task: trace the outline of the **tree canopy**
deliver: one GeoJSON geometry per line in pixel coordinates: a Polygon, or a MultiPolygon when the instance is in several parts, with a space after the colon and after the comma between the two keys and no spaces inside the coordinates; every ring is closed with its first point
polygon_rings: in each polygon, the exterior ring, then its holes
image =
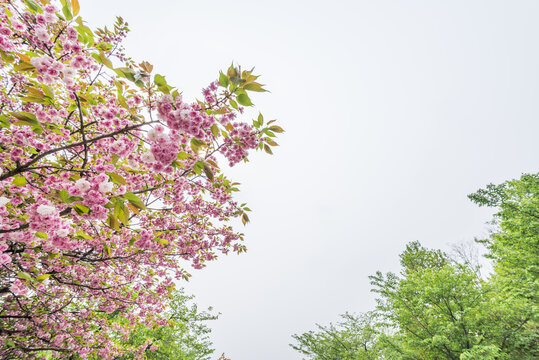
{"type": "Polygon", "coordinates": [[[128,24],[120,17],[112,26],[94,30],[79,16],[80,7],[77,0],[0,0],[0,297],[0,358],[34,358],[38,352],[49,351],[56,357],[112,358],[125,352],[127,342],[117,341],[119,334],[126,341],[131,330],[142,324],[150,329],[168,324],[167,308],[177,280],[189,279],[188,265],[198,269],[222,254],[245,251],[242,234],[231,226],[237,219],[247,224],[249,208],[233,199],[239,184],[226,177],[219,164],[232,166],[247,160],[250,150],[263,150],[271,154],[275,136],[283,129],[260,115],[250,123],[240,119],[245,108],[253,106],[251,93],[267,91],[253,72],[233,64],[202,90],[201,100],[189,101],[146,61],[135,61],[127,55],[122,43],[128,32],[128,24]]]}
{"type": "Polygon", "coordinates": [[[310,359],[338,359],[469,360],[535,359],[539,357],[537,312],[539,244],[539,174],[525,174],[520,179],[509,181],[499,185],[489,185],[468,197],[481,206],[490,206],[499,208],[494,218],[499,230],[488,239],[480,242],[487,244],[487,257],[493,260],[493,273],[487,278],[483,278],[475,265],[467,261],[456,261],[443,251],[426,249],[418,242],[409,243],[400,257],[402,270],[399,274],[378,272],[370,277],[373,290],[378,296],[376,311],[357,317],[346,315],[347,322],[339,327],[318,326],[319,332],[312,331],[299,335],[292,335],[297,344],[290,345],[310,359]],[[366,317],[372,320],[359,326],[352,326],[352,319],[366,317]],[[358,339],[364,339],[368,333],[369,342],[363,341],[364,347],[353,346],[358,339]]]}

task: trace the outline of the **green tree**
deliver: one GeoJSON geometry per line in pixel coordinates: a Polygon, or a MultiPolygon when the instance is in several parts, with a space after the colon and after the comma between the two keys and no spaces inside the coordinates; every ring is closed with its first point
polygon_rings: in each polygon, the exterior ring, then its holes
{"type": "Polygon", "coordinates": [[[528,325],[531,318],[531,311],[525,308],[530,305],[525,299],[506,295],[495,280],[485,281],[470,266],[452,261],[447,255],[438,250],[426,250],[417,241],[408,245],[401,256],[402,271],[400,275],[390,273],[385,275],[379,272],[370,279],[374,287],[373,291],[379,294],[378,311],[384,320],[379,325],[386,328],[392,335],[380,336],[380,343],[392,359],[429,360],[440,359],[455,360],[478,359],[488,360],[505,359],[535,359],[537,354],[533,348],[535,336],[528,325]]]}
{"type": "Polygon", "coordinates": [[[168,321],[166,325],[151,328],[141,325],[136,328],[129,336],[128,340],[123,342],[127,349],[138,348],[136,352],[130,351],[118,359],[124,360],[136,358],[137,354],[144,355],[146,359],[165,360],[206,360],[214,352],[213,345],[208,336],[211,330],[206,324],[207,321],[217,319],[219,315],[211,314],[212,308],[207,311],[200,311],[196,304],[192,303],[194,296],[185,294],[183,288],[174,292],[165,315],[168,321]]]}
{"type": "Polygon", "coordinates": [[[322,326],[317,324],[318,331],[309,331],[300,335],[296,334],[292,336],[296,343],[289,345],[294,349],[307,356],[307,359],[318,360],[372,360],[379,359],[379,349],[377,343],[377,332],[375,328],[375,314],[370,312],[365,314],[355,315],[347,313],[341,315],[342,320],[335,325],[331,323],[329,326],[322,326]]]}
{"type": "Polygon", "coordinates": [[[488,256],[494,261],[494,271],[489,284],[493,287],[491,307],[497,320],[512,319],[511,327],[516,330],[503,338],[503,347],[505,352],[511,354],[510,358],[527,359],[539,359],[538,338],[539,329],[538,320],[539,270],[539,174],[523,174],[520,179],[507,181],[499,185],[490,184],[473,194],[469,195],[470,199],[480,206],[496,207],[499,211],[493,216],[499,230],[488,239],[483,241],[489,249],[488,256]]]}
{"type": "Polygon", "coordinates": [[[499,226],[499,231],[489,239],[485,241],[489,250],[489,257],[494,260],[494,268],[496,280],[504,283],[505,287],[516,295],[531,299],[537,299],[539,291],[539,174],[525,174],[520,179],[508,181],[498,185],[489,184],[486,188],[469,195],[470,199],[480,206],[498,207],[499,211],[494,216],[495,223],[499,226]]]}
{"type": "Polygon", "coordinates": [[[299,344],[291,346],[312,359],[470,360],[531,360],[539,358],[539,331],[537,309],[539,290],[539,174],[525,174],[520,179],[508,181],[498,185],[491,184],[468,197],[479,205],[499,208],[493,219],[498,229],[490,238],[479,242],[486,244],[488,251],[487,257],[493,260],[493,272],[487,279],[481,278],[479,266],[465,256],[460,257],[465,261],[456,261],[440,250],[425,249],[419,242],[409,243],[400,257],[402,268],[400,274],[378,272],[370,277],[374,292],[378,294],[376,314],[370,313],[369,321],[358,326],[324,327],[319,326],[319,332],[311,332],[293,336],[299,344]],[[366,335],[369,341],[363,350],[352,340],[366,335]]]}
{"type": "Polygon", "coordinates": [[[438,250],[427,250],[417,242],[408,244],[401,257],[402,272],[400,276],[391,273],[384,275],[380,272],[371,277],[371,283],[374,287],[373,291],[379,294],[378,309],[384,320],[382,325],[395,331],[393,336],[385,336],[382,342],[396,352],[403,359],[443,359],[458,360],[462,354],[472,350],[475,346],[482,346],[485,338],[485,332],[482,328],[480,314],[488,302],[483,282],[469,267],[452,262],[447,255],[438,250]]]}

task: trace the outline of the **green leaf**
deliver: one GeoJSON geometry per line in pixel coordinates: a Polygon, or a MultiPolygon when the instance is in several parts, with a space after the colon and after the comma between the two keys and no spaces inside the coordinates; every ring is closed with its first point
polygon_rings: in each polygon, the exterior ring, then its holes
{"type": "Polygon", "coordinates": [[[73,203],[72,206],[79,215],[80,215],[84,214],[89,213],[90,209],[86,206],[82,204],[78,203],[73,203]]]}
{"type": "Polygon", "coordinates": [[[193,152],[198,153],[200,150],[202,145],[201,141],[195,138],[192,138],[190,142],[190,146],[193,151],[193,152]]]}
{"type": "Polygon", "coordinates": [[[214,178],[214,175],[209,165],[205,163],[204,162],[203,167],[204,172],[209,180],[213,182],[214,178]]]}
{"type": "Polygon", "coordinates": [[[121,209],[120,213],[118,217],[122,223],[126,226],[130,225],[129,224],[129,211],[128,209],[122,201],[121,205],[121,209]]]}
{"type": "Polygon", "coordinates": [[[169,243],[169,241],[165,239],[161,238],[157,238],[156,241],[157,241],[161,244],[164,245],[168,245],[169,243]]]}
{"type": "Polygon", "coordinates": [[[230,99],[229,102],[232,107],[237,110],[238,109],[238,105],[236,101],[232,99],[230,99]]]}
{"type": "Polygon", "coordinates": [[[91,29],[85,25],[82,24],[82,20],[78,21],[78,20],[82,18],[78,17],[77,21],[80,25],[76,27],[75,28],[81,37],[83,41],[84,42],[88,44],[93,45],[95,41],[94,40],[94,35],[91,29]]]}
{"type": "Polygon", "coordinates": [[[105,252],[110,259],[111,256],[111,250],[109,246],[107,245],[109,244],[105,244],[104,243],[103,248],[105,252]]]}
{"type": "Polygon", "coordinates": [[[115,70],[117,70],[113,68],[112,63],[107,57],[102,50],[100,53],[92,53],[91,55],[97,62],[106,66],[111,69],[115,70]]]}
{"type": "Polygon", "coordinates": [[[244,106],[252,106],[253,104],[247,94],[239,94],[237,98],[239,104],[243,105],[244,106]]]}
{"type": "Polygon", "coordinates": [[[59,194],[60,197],[62,201],[67,202],[65,203],[70,203],[69,195],[67,191],[64,189],[62,189],[59,194]]]}
{"type": "Polygon", "coordinates": [[[267,90],[263,89],[262,86],[263,86],[262,84],[254,83],[248,83],[250,84],[246,84],[242,87],[246,90],[258,92],[267,92],[267,90]]]}
{"type": "Polygon", "coordinates": [[[276,135],[268,128],[266,128],[261,131],[270,137],[276,137],[276,135]]]}
{"type": "Polygon", "coordinates": [[[14,69],[12,70],[19,71],[31,71],[35,70],[35,67],[32,65],[25,62],[21,62],[12,68],[14,69]]]}
{"type": "Polygon", "coordinates": [[[9,128],[10,126],[9,118],[6,116],[2,114],[0,114],[0,126],[3,127],[9,128]]]}
{"type": "Polygon", "coordinates": [[[54,91],[50,86],[43,84],[41,86],[43,90],[45,95],[50,98],[53,99],[54,99],[54,91]]]}
{"type": "Polygon", "coordinates": [[[13,185],[18,186],[23,186],[27,184],[27,181],[24,176],[15,176],[12,182],[13,185]]]}
{"type": "Polygon", "coordinates": [[[120,158],[120,156],[116,154],[113,154],[111,158],[111,160],[112,164],[116,164],[120,158]]]}
{"type": "Polygon", "coordinates": [[[20,276],[18,277],[26,280],[31,280],[32,278],[30,274],[26,272],[21,271],[20,273],[19,271],[17,275],[20,276]]]}
{"type": "Polygon", "coordinates": [[[212,124],[211,129],[212,134],[216,137],[217,137],[221,134],[220,133],[218,126],[216,124],[212,124]]]}
{"type": "Polygon", "coordinates": [[[36,133],[36,134],[40,134],[43,133],[43,128],[39,126],[34,126],[33,128],[32,126],[32,131],[36,133]]]}
{"type": "Polygon", "coordinates": [[[146,207],[144,203],[137,195],[131,193],[127,193],[123,195],[124,198],[128,200],[131,204],[137,208],[142,210],[146,210],[146,207]]]}
{"type": "Polygon", "coordinates": [[[76,233],[78,236],[88,240],[92,240],[94,239],[90,236],[81,231],[77,231],[77,233],[76,233]]]}
{"type": "Polygon", "coordinates": [[[160,75],[161,74],[156,74],[154,77],[154,83],[158,86],[166,86],[167,84],[167,83],[164,76],[160,75]]]}
{"type": "Polygon", "coordinates": [[[227,76],[222,72],[220,72],[219,80],[219,84],[223,87],[227,88],[229,84],[229,80],[227,76]]]}
{"type": "Polygon", "coordinates": [[[231,64],[232,65],[228,68],[227,73],[228,78],[237,77],[238,77],[238,70],[231,64]]]}
{"type": "Polygon", "coordinates": [[[269,130],[270,130],[277,133],[281,133],[285,131],[279,126],[275,125],[271,126],[270,125],[269,130]]]}
{"type": "Polygon", "coordinates": [[[41,274],[43,275],[38,275],[40,276],[36,277],[36,280],[41,281],[43,281],[47,279],[52,275],[50,274],[41,274]]]}
{"type": "Polygon", "coordinates": [[[43,132],[43,128],[39,127],[34,127],[33,126],[32,131],[37,134],[42,134],[43,132]]]}
{"type": "Polygon", "coordinates": [[[126,78],[131,81],[134,82],[136,81],[135,75],[137,74],[131,69],[127,67],[121,67],[119,68],[115,68],[114,71],[120,76],[126,78]]]}
{"type": "Polygon", "coordinates": [[[194,168],[194,172],[198,175],[202,175],[201,174],[204,169],[204,163],[201,161],[197,161],[194,165],[193,170],[194,168]]]}
{"type": "Polygon", "coordinates": [[[120,224],[116,216],[113,214],[109,212],[107,220],[107,225],[113,229],[118,230],[120,229],[120,224]]]}
{"type": "Polygon", "coordinates": [[[273,153],[270,147],[266,144],[264,144],[264,148],[265,152],[269,154],[273,154],[273,153]]]}
{"type": "Polygon", "coordinates": [[[42,13],[43,11],[41,7],[38,4],[31,0],[24,0],[24,2],[28,7],[33,14],[34,14],[37,12],[42,13]]]}
{"type": "Polygon", "coordinates": [[[126,193],[122,196],[126,199],[130,201],[142,201],[138,196],[132,193],[126,193]]]}
{"type": "Polygon", "coordinates": [[[266,143],[272,146],[279,146],[276,142],[269,138],[266,138],[266,143]]]}
{"type": "Polygon", "coordinates": [[[15,59],[13,55],[7,53],[0,49],[0,56],[5,62],[10,63],[14,61],[15,59]]]}
{"type": "Polygon", "coordinates": [[[106,172],[106,174],[110,177],[112,182],[116,184],[123,185],[127,185],[127,183],[125,179],[120,175],[116,173],[112,172],[106,172]]]}
{"type": "Polygon", "coordinates": [[[35,115],[33,113],[25,112],[12,112],[11,115],[19,120],[19,122],[14,123],[16,124],[34,126],[40,126],[40,124],[37,120],[35,115]]]}
{"type": "Polygon", "coordinates": [[[65,17],[68,21],[73,19],[73,16],[70,9],[68,4],[66,3],[67,4],[62,7],[62,11],[65,17]]]}
{"type": "Polygon", "coordinates": [[[183,160],[189,158],[189,154],[185,152],[179,152],[177,156],[177,157],[179,160],[183,160]]]}

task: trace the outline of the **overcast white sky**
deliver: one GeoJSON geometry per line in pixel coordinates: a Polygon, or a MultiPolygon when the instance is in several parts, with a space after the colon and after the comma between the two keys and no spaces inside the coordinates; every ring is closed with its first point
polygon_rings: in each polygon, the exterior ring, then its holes
{"type": "Polygon", "coordinates": [[[249,164],[235,168],[228,174],[242,183],[239,198],[253,208],[252,221],[245,229],[249,251],[241,256],[230,255],[195,273],[187,288],[202,306],[213,305],[223,316],[211,325],[217,353],[225,352],[232,360],[290,360],[302,358],[288,347],[291,334],[314,329],[314,323],[337,321],[339,313],[369,311],[375,306],[367,277],[377,271],[398,271],[398,256],[407,242],[418,240],[428,247],[448,249],[448,245],[486,235],[491,212],[469,202],[466,195],[490,182],[496,183],[538,170],[539,60],[539,1],[513,1],[448,1],[420,0],[247,1],[81,0],[81,15],[94,27],[112,23],[115,15],[122,15],[133,29],[126,43],[128,54],[139,60],[147,60],[188,98],[192,98],[234,60],[245,67],[254,66],[272,92],[252,98],[267,119],[277,118],[287,132],[281,136],[274,157],[256,153],[249,164]]]}

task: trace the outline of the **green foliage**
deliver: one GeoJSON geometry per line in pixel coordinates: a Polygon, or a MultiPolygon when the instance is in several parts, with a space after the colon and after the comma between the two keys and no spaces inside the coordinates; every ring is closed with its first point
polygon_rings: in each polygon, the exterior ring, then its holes
{"type": "MultiPolygon", "coordinates": [[[[191,303],[194,297],[186,295],[181,289],[174,292],[165,315],[169,323],[165,326],[157,326],[150,328],[141,325],[130,334],[128,340],[123,342],[129,349],[133,346],[143,350],[145,358],[156,360],[204,360],[209,359],[214,350],[208,336],[211,330],[206,324],[207,321],[217,319],[218,315],[212,314],[210,308],[206,311],[199,311],[197,305],[191,303]]],[[[136,353],[130,352],[117,359],[125,360],[138,358],[136,353]]]]}
{"type": "Polygon", "coordinates": [[[341,315],[342,321],[335,325],[323,326],[317,324],[318,331],[312,331],[299,335],[292,335],[297,344],[289,344],[292,348],[307,356],[308,359],[343,360],[373,360],[378,358],[380,350],[377,345],[377,332],[374,327],[374,313],[369,313],[358,315],[346,314],[341,315]]]}
{"type": "Polygon", "coordinates": [[[500,231],[491,237],[487,242],[490,251],[489,256],[495,260],[496,281],[502,282],[506,288],[516,295],[536,300],[539,292],[539,174],[525,174],[518,180],[507,181],[499,185],[491,184],[468,197],[480,206],[499,207],[499,212],[495,214],[495,219],[499,225],[500,231]]]}
{"type": "Polygon", "coordinates": [[[510,327],[517,330],[505,339],[504,346],[511,355],[510,358],[529,359],[539,358],[539,321],[538,317],[539,289],[539,174],[525,174],[519,179],[504,182],[499,185],[489,184],[486,188],[469,195],[470,199],[480,206],[497,207],[499,211],[495,214],[495,220],[500,230],[489,239],[485,241],[489,251],[488,256],[494,260],[494,273],[490,282],[493,294],[491,307],[496,313],[496,317],[499,321],[508,323],[510,327]]]}
{"type": "Polygon", "coordinates": [[[386,336],[385,341],[393,344],[393,348],[399,350],[402,359],[458,359],[463,352],[483,343],[487,334],[483,314],[489,301],[484,283],[469,267],[454,263],[442,252],[424,249],[417,243],[411,243],[400,257],[403,268],[402,277],[392,274],[383,275],[379,272],[370,279],[374,287],[373,291],[379,294],[378,309],[384,320],[380,325],[397,330],[392,338],[386,336]],[[408,263],[414,263],[414,268],[407,267],[408,263]]]}
{"type": "Polygon", "coordinates": [[[378,272],[370,277],[374,292],[378,294],[376,311],[358,323],[349,319],[338,326],[318,327],[320,331],[292,336],[299,343],[291,347],[312,359],[474,360],[530,360],[539,358],[539,328],[537,320],[539,287],[538,273],[539,267],[539,174],[527,174],[516,180],[508,181],[500,185],[489,185],[468,197],[479,205],[499,208],[494,218],[500,230],[484,241],[489,251],[487,256],[494,261],[494,272],[489,279],[481,278],[477,269],[468,262],[458,263],[441,251],[426,249],[418,242],[409,243],[400,257],[402,269],[400,274],[378,272]]]}

